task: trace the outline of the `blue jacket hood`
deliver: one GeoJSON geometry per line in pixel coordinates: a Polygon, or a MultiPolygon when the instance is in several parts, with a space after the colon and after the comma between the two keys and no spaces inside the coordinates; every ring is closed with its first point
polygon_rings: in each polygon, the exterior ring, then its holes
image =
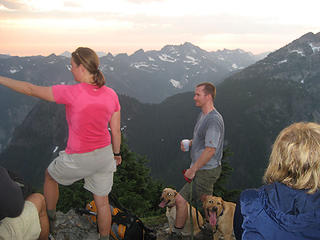
{"type": "Polygon", "coordinates": [[[276,222],[285,229],[289,231],[300,231],[304,230],[308,228],[313,228],[320,225],[320,193],[310,194],[303,190],[296,190],[286,186],[286,185],[279,183],[274,183],[276,184],[267,185],[262,188],[261,195],[262,203],[264,204],[264,208],[267,214],[276,222]]]}
{"type": "Polygon", "coordinates": [[[307,191],[293,189],[281,183],[275,183],[263,186],[258,189],[252,189],[244,191],[241,195],[241,212],[244,217],[243,227],[247,237],[243,239],[287,239],[306,239],[320,239],[320,193],[319,191],[313,194],[307,194],[307,191]],[[257,233],[261,238],[257,237],[257,233]]]}

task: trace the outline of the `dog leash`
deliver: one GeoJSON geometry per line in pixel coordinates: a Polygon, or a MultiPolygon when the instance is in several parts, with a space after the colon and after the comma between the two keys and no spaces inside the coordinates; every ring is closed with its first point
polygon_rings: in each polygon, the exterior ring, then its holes
{"type": "MultiPolygon", "coordinates": [[[[193,200],[195,200],[195,207],[194,205],[196,212],[196,216],[197,224],[199,228],[199,229],[203,229],[203,226],[200,226],[199,222],[199,218],[198,207],[197,208],[198,202],[197,204],[196,188],[195,190],[196,184],[194,187],[194,190],[192,186],[191,185],[190,193],[190,197],[189,202],[191,205],[192,201],[193,200]],[[193,194],[195,195],[193,199],[193,197],[193,194]]],[[[185,176],[184,173],[185,175],[186,170],[183,170],[183,175],[185,179],[188,183],[192,183],[194,179],[190,179],[185,176]]]]}
{"type": "Polygon", "coordinates": [[[193,186],[193,179],[191,179],[185,176],[185,174],[186,170],[183,170],[183,175],[185,179],[190,185],[190,189],[189,206],[190,217],[191,233],[191,240],[195,239],[194,238],[194,230],[193,226],[192,209],[192,196],[193,188],[192,190],[193,186]]]}
{"type": "Polygon", "coordinates": [[[194,229],[193,224],[192,209],[192,192],[193,184],[193,180],[191,180],[190,187],[190,192],[189,205],[190,217],[191,233],[191,240],[195,239],[194,238],[194,229]]]}

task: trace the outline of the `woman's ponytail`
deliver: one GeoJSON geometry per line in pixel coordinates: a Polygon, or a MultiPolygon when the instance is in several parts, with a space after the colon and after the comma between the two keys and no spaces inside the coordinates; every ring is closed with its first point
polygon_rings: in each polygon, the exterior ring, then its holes
{"type": "Polygon", "coordinates": [[[94,81],[95,85],[99,87],[99,88],[103,86],[105,84],[105,80],[104,76],[100,70],[98,68],[94,75],[94,81]]]}

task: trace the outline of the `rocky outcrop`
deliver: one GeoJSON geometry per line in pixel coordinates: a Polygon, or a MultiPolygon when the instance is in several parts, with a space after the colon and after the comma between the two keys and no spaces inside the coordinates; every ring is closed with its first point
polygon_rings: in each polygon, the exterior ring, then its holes
{"type": "MultiPolygon", "coordinates": [[[[95,224],[90,223],[86,215],[80,215],[73,210],[71,210],[66,213],[57,212],[57,218],[55,227],[54,240],[96,240],[100,238],[97,232],[97,228],[95,224]]],[[[156,230],[157,234],[157,240],[165,240],[170,239],[168,232],[167,234],[168,225],[167,223],[156,226],[149,226],[156,230]]],[[[212,239],[212,231],[207,229],[203,229],[198,235],[194,237],[195,240],[212,239]]],[[[192,239],[189,237],[185,237],[182,239],[192,239]]]]}
{"type": "Polygon", "coordinates": [[[57,216],[56,225],[54,236],[55,240],[78,240],[83,239],[90,240],[94,240],[98,239],[98,235],[96,225],[91,224],[87,217],[88,216],[82,215],[82,216],[78,214],[73,210],[71,210],[65,214],[61,212],[57,212],[57,216]]]}

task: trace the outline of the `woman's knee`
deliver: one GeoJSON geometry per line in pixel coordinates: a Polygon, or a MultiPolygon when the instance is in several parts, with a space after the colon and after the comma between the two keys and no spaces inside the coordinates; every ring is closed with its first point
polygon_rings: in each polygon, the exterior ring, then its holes
{"type": "Polygon", "coordinates": [[[34,193],[32,194],[26,198],[26,201],[32,202],[35,206],[37,209],[39,214],[43,209],[45,209],[46,208],[45,199],[43,195],[39,193],[34,193]]]}

